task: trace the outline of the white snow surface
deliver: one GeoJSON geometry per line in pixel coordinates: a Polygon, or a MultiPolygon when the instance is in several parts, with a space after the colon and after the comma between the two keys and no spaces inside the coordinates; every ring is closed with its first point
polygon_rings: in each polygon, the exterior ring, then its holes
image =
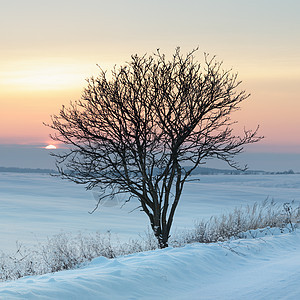
{"type": "MultiPolygon", "coordinates": [[[[105,233],[109,231],[123,242],[131,238],[138,238],[148,229],[149,221],[145,214],[138,209],[134,210],[139,205],[137,201],[131,201],[122,208],[120,206],[110,207],[101,206],[94,214],[88,214],[95,208],[95,200],[91,191],[85,191],[84,187],[58,178],[43,174],[0,173],[0,249],[6,253],[16,251],[16,241],[26,246],[30,247],[35,244],[44,242],[46,238],[62,232],[75,234],[80,233],[92,233],[96,232],[105,233]]],[[[267,198],[272,199],[279,203],[295,201],[300,203],[300,174],[292,175],[205,175],[197,177],[200,181],[186,182],[175,216],[171,234],[193,228],[196,221],[203,218],[208,219],[213,215],[217,215],[221,213],[231,212],[235,207],[263,201],[267,198]]]]}
{"type": "Polygon", "coordinates": [[[59,272],[40,276],[26,277],[15,281],[0,283],[0,299],[9,299],[100,299],[193,299],[300,299],[300,232],[293,233],[274,235],[253,239],[238,240],[213,244],[191,244],[181,248],[170,248],[140,253],[116,258],[111,260],[101,257],[95,259],[87,265],[79,269],[59,272]]]}
{"type": "MultiPolygon", "coordinates": [[[[38,276],[32,276],[13,281],[0,283],[0,299],[81,299],[213,299],[300,299],[300,228],[293,233],[274,234],[254,239],[245,239],[213,244],[193,244],[180,248],[171,248],[135,254],[109,260],[100,256],[79,269],[38,276]]],[[[14,251],[16,239],[29,247],[61,231],[75,233],[80,232],[111,231],[126,241],[130,237],[134,238],[148,228],[148,219],[138,210],[128,213],[137,206],[137,202],[131,202],[121,209],[117,207],[102,207],[93,215],[87,213],[94,208],[95,201],[91,192],[87,192],[80,186],[41,174],[24,174],[0,173],[0,251],[14,251]]],[[[187,183],[175,217],[173,232],[193,228],[195,220],[230,211],[237,206],[263,201],[268,197],[279,203],[300,201],[300,174],[290,175],[217,175],[200,176],[200,181],[187,183]]]]}

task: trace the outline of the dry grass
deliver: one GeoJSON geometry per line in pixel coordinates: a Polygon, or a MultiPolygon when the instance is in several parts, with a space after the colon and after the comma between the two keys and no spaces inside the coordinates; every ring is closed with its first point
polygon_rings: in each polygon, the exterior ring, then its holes
{"type": "MultiPolygon", "coordinates": [[[[18,244],[16,253],[9,255],[3,253],[0,257],[0,281],[13,280],[26,276],[42,274],[64,270],[73,269],[83,265],[95,258],[101,256],[108,258],[114,258],[118,256],[151,250],[158,249],[158,244],[152,232],[148,231],[144,236],[137,240],[131,240],[126,243],[122,243],[117,240],[112,241],[111,233],[103,234],[83,235],[81,234],[74,236],[67,234],[60,234],[48,239],[46,243],[38,245],[33,249],[27,249],[18,244]]],[[[246,237],[245,232],[261,228],[268,228],[272,227],[287,228],[291,231],[295,229],[295,223],[300,222],[300,207],[296,207],[293,203],[286,203],[281,206],[272,201],[263,201],[263,203],[250,206],[236,208],[233,212],[212,218],[208,221],[201,221],[197,223],[194,230],[180,235],[170,240],[170,245],[175,247],[194,242],[206,243],[210,243],[227,240],[233,237],[240,238],[246,237]]]]}
{"type": "Polygon", "coordinates": [[[179,237],[174,243],[181,246],[185,244],[194,242],[205,243],[210,243],[228,240],[232,238],[243,238],[247,236],[245,233],[251,230],[266,228],[271,228],[275,227],[280,228],[287,228],[292,232],[295,228],[295,224],[300,222],[300,206],[295,206],[294,202],[280,205],[272,201],[265,200],[263,203],[256,203],[242,207],[235,208],[233,212],[212,217],[207,221],[202,220],[196,223],[194,230],[179,237]]]}

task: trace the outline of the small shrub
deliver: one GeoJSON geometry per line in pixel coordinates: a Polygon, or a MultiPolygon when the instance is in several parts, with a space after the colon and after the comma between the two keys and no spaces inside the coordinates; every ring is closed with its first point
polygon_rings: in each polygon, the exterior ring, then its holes
{"type": "Polygon", "coordinates": [[[295,207],[294,202],[290,203],[284,203],[282,209],[281,206],[273,201],[268,201],[268,198],[260,204],[254,203],[252,206],[248,205],[244,207],[235,208],[233,212],[219,216],[213,216],[207,221],[202,220],[196,223],[194,231],[185,234],[183,239],[178,238],[175,242],[176,245],[181,245],[192,242],[209,243],[228,240],[233,237],[238,238],[246,237],[245,232],[256,229],[277,227],[282,228],[288,228],[292,232],[295,228],[294,224],[300,222],[300,206],[295,207]]]}
{"type": "Polygon", "coordinates": [[[88,262],[97,257],[102,256],[109,258],[145,251],[157,249],[158,245],[155,238],[149,230],[145,235],[138,240],[131,240],[125,244],[118,241],[112,243],[111,238],[111,233],[101,234],[100,233],[84,235],[80,234],[74,236],[64,233],[59,234],[47,239],[47,243],[37,245],[34,250],[25,248],[21,245],[17,245],[18,249],[15,254],[9,255],[3,253],[0,257],[0,281],[14,280],[29,275],[36,275],[76,268],[88,262]]]}

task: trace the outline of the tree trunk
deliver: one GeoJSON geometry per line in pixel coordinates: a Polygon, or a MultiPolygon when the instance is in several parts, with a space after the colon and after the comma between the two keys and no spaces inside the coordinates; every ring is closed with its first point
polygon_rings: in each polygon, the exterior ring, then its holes
{"type": "Polygon", "coordinates": [[[169,234],[161,234],[161,235],[158,240],[159,241],[159,245],[160,249],[167,248],[168,246],[168,244],[169,234]]]}
{"type": "Polygon", "coordinates": [[[167,248],[168,246],[169,232],[163,229],[161,229],[161,226],[152,226],[153,231],[156,238],[158,240],[158,244],[160,249],[167,248]]]}

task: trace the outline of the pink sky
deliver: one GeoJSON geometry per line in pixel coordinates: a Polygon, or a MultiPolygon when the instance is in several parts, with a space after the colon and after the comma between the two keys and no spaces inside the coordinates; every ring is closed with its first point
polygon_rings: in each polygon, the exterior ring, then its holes
{"type": "Polygon", "coordinates": [[[225,68],[232,68],[243,82],[242,87],[252,95],[242,106],[242,110],[233,116],[239,121],[240,128],[253,128],[259,124],[261,128],[260,133],[266,137],[259,145],[251,147],[250,151],[293,152],[300,153],[300,102],[298,90],[300,83],[300,40],[296,38],[300,32],[300,20],[298,15],[300,4],[296,1],[225,1],[159,1],[146,2],[136,1],[62,1],[55,0],[47,3],[42,1],[19,1],[13,0],[2,5],[1,9],[0,90],[0,144],[51,144],[49,137],[50,130],[41,123],[50,121],[50,115],[59,113],[60,106],[80,97],[86,78],[97,73],[96,63],[109,70],[115,64],[119,65],[130,59],[131,54],[154,53],[158,47],[169,56],[178,45],[184,53],[199,45],[198,57],[201,62],[203,52],[215,53],[218,59],[224,61],[225,68]]]}

